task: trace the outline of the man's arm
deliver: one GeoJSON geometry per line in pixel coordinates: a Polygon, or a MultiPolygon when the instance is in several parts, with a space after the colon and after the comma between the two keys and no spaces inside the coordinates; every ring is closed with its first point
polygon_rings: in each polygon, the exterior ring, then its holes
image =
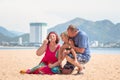
{"type": "Polygon", "coordinates": [[[83,52],[84,54],[85,48],[81,48],[73,46],[71,47],[77,52],[82,54],[83,52]]]}
{"type": "Polygon", "coordinates": [[[70,39],[69,42],[70,46],[76,51],[74,52],[84,53],[85,49],[83,48],[75,47],[74,44],[73,40],[70,39]]]}

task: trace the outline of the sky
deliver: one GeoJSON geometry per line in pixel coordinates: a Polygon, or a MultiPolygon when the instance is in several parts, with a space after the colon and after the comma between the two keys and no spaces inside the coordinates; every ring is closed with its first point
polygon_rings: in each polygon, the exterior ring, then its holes
{"type": "Polygon", "coordinates": [[[96,21],[107,19],[113,22],[114,24],[119,23],[120,23],[120,0],[0,0],[0,26],[7,28],[5,29],[16,31],[28,33],[30,30],[30,22],[44,22],[48,24],[48,28],[55,26],[55,25],[63,23],[73,19],[77,17],[82,18],[87,20],[96,21]]]}

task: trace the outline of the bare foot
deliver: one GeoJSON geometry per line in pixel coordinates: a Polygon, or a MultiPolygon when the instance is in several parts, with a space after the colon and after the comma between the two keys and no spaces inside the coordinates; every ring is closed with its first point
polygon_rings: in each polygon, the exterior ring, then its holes
{"type": "Polygon", "coordinates": [[[25,74],[26,72],[26,70],[21,70],[20,72],[21,74],[25,74]]]}

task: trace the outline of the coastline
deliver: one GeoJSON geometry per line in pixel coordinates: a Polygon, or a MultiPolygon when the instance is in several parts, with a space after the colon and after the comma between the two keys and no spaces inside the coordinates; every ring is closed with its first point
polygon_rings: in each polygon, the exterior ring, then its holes
{"type": "MultiPolygon", "coordinates": [[[[90,50],[91,54],[95,53],[96,54],[120,54],[120,48],[90,48],[90,50]]],[[[16,47],[0,47],[0,50],[36,50],[40,47],[20,47],[16,46],[18,47],[14,46],[16,47]]]]}

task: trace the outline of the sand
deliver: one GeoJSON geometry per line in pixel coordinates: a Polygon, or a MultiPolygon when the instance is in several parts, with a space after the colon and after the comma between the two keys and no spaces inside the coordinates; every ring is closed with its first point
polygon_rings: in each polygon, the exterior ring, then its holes
{"type": "MultiPolygon", "coordinates": [[[[120,80],[120,54],[96,54],[92,53],[92,55],[91,59],[85,66],[85,71],[83,75],[76,75],[76,69],[72,74],[66,75],[60,75],[58,74],[52,75],[30,74],[21,74],[18,72],[22,69],[25,69],[32,68],[32,67],[37,65],[40,61],[42,57],[38,56],[35,54],[36,50],[32,49],[30,50],[0,50],[0,80],[120,80]]],[[[64,65],[65,61],[65,59],[63,63],[64,65]]]]}

